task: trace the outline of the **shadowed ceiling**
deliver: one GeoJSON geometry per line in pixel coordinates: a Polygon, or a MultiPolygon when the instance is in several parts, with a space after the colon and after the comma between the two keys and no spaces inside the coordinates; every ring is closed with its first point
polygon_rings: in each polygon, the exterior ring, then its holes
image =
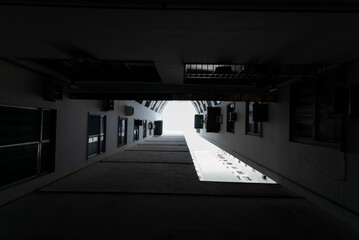
{"type": "MultiPolygon", "coordinates": [[[[322,66],[344,63],[359,56],[358,4],[354,1],[291,1],[291,5],[284,1],[243,1],[135,1],[79,1],[0,1],[0,10],[2,35],[0,47],[0,56],[4,59],[32,68],[65,82],[76,86],[73,91],[84,98],[96,98],[95,93],[100,98],[114,98],[121,95],[127,97],[137,93],[149,100],[154,93],[165,97],[174,92],[184,93],[191,92],[197,93],[202,91],[210,93],[264,92],[269,90],[245,86],[237,82],[223,85],[221,81],[211,81],[203,87],[197,82],[185,82],[184,72],[186,63],[200,64],[311,65],[322,66]],[[134,72],[131,78],[119,81],[112,81],[107,78],[99,76],[95,82],[90,77],[92,72],[85,73],[81,79],[69,77],[44,63],[46,59],[50,61],[64,60],[80,67],[78,63],[84,60],[98,61],[98,65],[112,61],[137,64],[148,63],[156,68],[146,70],[159,75],[154,81],[138,80],[134,72]]],[[[140,67],[137,72],[147,72],[140,67]]]]}

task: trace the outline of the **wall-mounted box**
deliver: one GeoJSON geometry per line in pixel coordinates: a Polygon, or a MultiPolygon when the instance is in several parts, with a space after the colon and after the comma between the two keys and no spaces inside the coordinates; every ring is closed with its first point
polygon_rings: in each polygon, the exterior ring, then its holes
{"type": "Polygon", "coordinates": [[[207,114],[206,131],[209,132],[214,132],[216,133],[220,131],[220,122],[218,122],[219,119],[221,115],[221,109],[218,107],[208,107],[207,110],[207,114]]]}
{"type": "Polygon", "coordinates": [[[125,106],[125,116],[132,116],[134,113],[134,108],[131,106],[125,106]]]}
{"type": "Polygon", "coordinates": [[[61,100],[63,99],[63,88],[62,84],[56,83],[55,81],[47,80],[49,81],[45,81],[44,88],[44,99],[48,101],[52,101],[61,100]]]}
{"type": "Polygon", "coordinates": [[[253,121],[256,122],[267,122],[268,120],[268,104],[262,104],[257,103],[253,104],[253,121]]]}
{"type": "Polygon", "coordinates": [[[142,126],[143,124],[143,120],[137,119],[135,119],[134,122],[135,126],[142,126]]]}
{"type": "Polygon", "coordinates": [[[159,121],[155,121],[154,125],[155,123],[154,135],[158,136],[162,135],[163,131],[163,121],[161,120],[157,120],[159,121]]]}
{"type": "Polygon", "coordinates": [[[114,100],[104,100],[103,103],[103,109],[101,110],[106,111],[113,111],[114,109],[114,100]]]}
{"type": "Polygon", "coordinates": [[[204,123],[203,119],[203,115],[199,114],[196,114],[194,120],[194,128],[197,129],[202,129],[203,127],[203,121],[204,123]]]}

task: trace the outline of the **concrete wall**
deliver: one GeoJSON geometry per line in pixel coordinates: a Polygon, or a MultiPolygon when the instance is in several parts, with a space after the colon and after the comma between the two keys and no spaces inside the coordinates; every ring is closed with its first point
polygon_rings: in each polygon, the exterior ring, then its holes
{"type": "MultiPolygon", "coordinates": [[[[134,101],[115,101],[115,111],[101,112],[102,101],[94,100],[71,100],[68,96],[68,89],[65,88],[64,98],[55,102],[45,101],[43,98],[44,85],[45,77],[12,64],[0,60],[0,105],[18,106],[57,109],[57,115],[55,172],[24,182],[0,189],[0,205],[8,202],[16,198],[34,190],[72,172],[102,159],[133,144],[133,133],[134,119],[141,119],[149,121],[153,121],[159,118],[158,114],[142,105],[134,101]],[[107,116],[106,133],[106,153],[87,159],[87,149],[88,113],[97,114],[102,114],[107,116]],[[125,105],[135,107],[134,116],[128,116],[127,145],[117,149],[117,127],[118,116],[125,117],[124,108],[125,105]]],[[[140,127],[140,141],[142,138],[142,127],[140,127]]]]}
{"type": "MultiPolygon", "coordinates": [[[[289,84],[284,84],[280,89],[279,103],[269,103],[269,122],[263,122],[263,138],[245,134],[245,102],[236,102],[235,111],[238,115],[238,119],[235,124],[235,133],[227,133],[225,124],[226,120],[226,107],[229,102],[222,102],[220,106],[224,118],[220,133],[206,133],[204,129],[200,131],[203,137],[227,151],[287,187],[311,200],[316,204],[326,209],[344,220],[358,225],[359,201],[359,144],[359,119],[346,118],[346,150],[342,152],[337,149],[293,142],[289,141],[289,84]]],[[[348,63],[348,83],[353,84],[359,84],[359,60],[348,63]]]]}

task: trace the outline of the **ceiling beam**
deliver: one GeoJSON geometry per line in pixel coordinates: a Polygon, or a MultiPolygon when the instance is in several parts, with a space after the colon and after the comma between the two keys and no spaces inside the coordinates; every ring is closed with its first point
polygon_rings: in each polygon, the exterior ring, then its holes
{"type": "Polygon", "coordinates": [[[330,1],[314,0],[309,2],[297,0],[288,2],[289,1],[273,0],[269,2],[252,0],[253,1],[216,0],[218,1],[209,0],[205,1],[182,1],[180,0],[176,1],[156,0],[148,1],[110,0],[106,1],[96,0],[79,1],[69,0],[55,0],[51,1],[45,0],[0,0],[0,5],[9,6],[47,7],[76,8],[91,8],[140,10],[187,11],[221,11],[264,12],[359,12],[359,4],[354,0],[330,1]]]}
{"type": "Polygon", "coordinates": [[[128,100],[140,99],[157,100],[204,100],[208,101],[212,100],[235,101],[253,101],[276,102],[277,98],[276,93],[270,93],[268,89],[248,86],[219,86],[212,85],[208,86],[200,85],[173,85],[165,84],[129,83],[125,84],[105,83],[101,84],[95,83],[81,83],[70,89],[70,96],[74,99],[105,99],[128,100]]]}

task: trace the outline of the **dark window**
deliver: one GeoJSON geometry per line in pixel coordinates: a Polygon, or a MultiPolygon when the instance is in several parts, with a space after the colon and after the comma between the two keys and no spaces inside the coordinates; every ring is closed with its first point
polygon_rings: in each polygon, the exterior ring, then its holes
{"type": "Polygon", "coordinates": [[[123,118],[119,117],[118,120],[118,147],[122,146],[126,144],[127,144],[127,118],[123,118]]]}
{"type": "Polygon", "coordinates": [[[138,122],[143,120],[141,120],[135,119],[134,122],[133,137],[133,141],[138,141],[139,139],[139,132],[140,122],[138,122]]]}
{"type": "Polygon", "coordinates": [[[152,130],[154,127],[154,123],[152,122],[150,122],[148,123],[149,135],[152,135],[152,130]]]}
{"type": "Polygon", "coordinates": [[[203,121],[204,123],[203,119],[203,115],[197,114],[194,116],[194,128],[197,129],[202,129],[203,127],[203,121]]]}
{"type": "Polygon", "coordinates": [[[207,112],[206,131],[209,132],[213,132],[218,133],[220,130],[221,121],[220,123],[221,114],[221,109],[218,107],[209,107],[207,112]]]}
{"type": "Polygon", "coordinates": [[[0,187],[23,180],[48,173],[54,171],[55,165],[56,113],[56,110],[35,109],[15,107],[6,107],[0,106],[0,187]]]}
{"type": "Polygon", "coordinates": [[[207,111],[207,102],[205,101],[201,101],[202,107],[203,105],[203,110],[206,111],[207,111]]]}
{"type": "Polygon", "coordinates": [[[262,132],[262,123],[260,122],[254,121],[254,112],[255,104],[259,104],[258,103],[252,102],[247,102],[246,105],[246,134],[250,135],[261,136],[262,132]]]}
{"type": "Polygon", "coordinates": [[[38,145],[39,144],[30,144],[28,145],[24,145],[4,148],[0,148],[0,186],[8,185],[8,184],[20,181],[27,178],[36,176],[37,174],[38,145]]]}
{"type": "Polygon", "coordinates": [[[151,104],[150,108],[152,109],[150,110],[154,110],[156,105],[158,101],[152,101],[151,104]]]}
{"type": "Polygon", "coordinates": [[[51,172],[55,170],[55,150],[56,128],[56,111],[52,110],[45,110],[45,108],[42,112],[42,125],[40,151],[40,166],[39,170],[41,175],[51,172]]]}
{"type": "Polygon", "coordinates": [[[161,120],[157,120],[159,121],[155,121],[154,124],[154,135],[158,136],[162,135],[163,131],[163,121],[161,120]]]}
{"type": "Polygon", "coordinates": [[[335,104],[334,99],[335,92],[343,86],[343,81],[345,78],[343,72],[336,70],[336,71],[315,80],[309,80],[293,84],[291,87],[291,126],[290,133],[292,141],[320,145],[324,145],[329,147],[340,148],[342,130],[342,115],[334,112],[334,108],[335,104]]]}
{"type": "Polygon", "coordinates": [[[88,157],[91,157],[105,152],[106,142],[105,143],[106,123],[106,116],[100,115],[89,115],[88,132],[88,157]]]}
{"type": "Polygon", "coordinates": [[[143,120],[143,138],[146,138],[147,136],[147,120],[143,120]]]}
{"type": "Polygon", "coordinates": [[[1,107],[0,122],[1,123],[0,128],[1,135],[0,138],[0,145],[19,144],[17,143],[33,142],[38,141],[40,137],[41,116],[41,112],[37,109],[31,109],[11,107],[1,107]]]}
{"type": "Polygon", "coordinates": [[[232,103],[227,105],[227,112],[226,127],[226,131],[234,133],[235,132],[235,128],[236,114],[234,111],[235,107],[235,103],[232,103]]]}

